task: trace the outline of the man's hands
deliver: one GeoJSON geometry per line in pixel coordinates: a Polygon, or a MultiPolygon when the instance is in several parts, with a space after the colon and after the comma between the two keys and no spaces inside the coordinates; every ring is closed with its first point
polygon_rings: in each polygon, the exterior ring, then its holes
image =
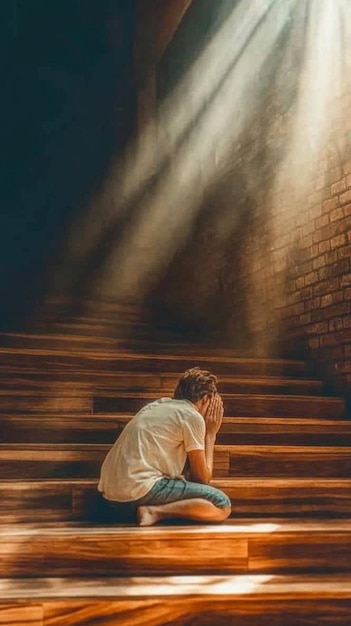
{"type": "Polygon", "coordinates": [[[221,425],[223,417],[223,403],[220,395],[217,393],[210,397],[206,396],[196,405],[204,419],[206,427],[205,442],[205,450],[193,450],[188,452],[188,457],[190,465],[190,479],[196,482],[207,484],[210,482],[213,472],[213,459],[216,435],[221,425]]]}
{"type": "Polygon", "coordinates": [[[224,411],[222,399],[220,395],[216,392],[211,398],[204,417],[205,422],[206,426],[206,434],[214,436],[216,435],[222,423],[224,411]]]}

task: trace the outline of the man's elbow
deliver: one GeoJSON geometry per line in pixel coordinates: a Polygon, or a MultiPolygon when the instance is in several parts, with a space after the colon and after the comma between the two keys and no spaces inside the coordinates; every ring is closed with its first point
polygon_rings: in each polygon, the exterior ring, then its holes
{"type": "Polygon", "coordinates": [[[209,472],[198,473],[194,475],[191,475],[191,480],[198,483],[207,485],[210,484],[210,483],[212,476],[210,472],[208,471],[209,472]]]}

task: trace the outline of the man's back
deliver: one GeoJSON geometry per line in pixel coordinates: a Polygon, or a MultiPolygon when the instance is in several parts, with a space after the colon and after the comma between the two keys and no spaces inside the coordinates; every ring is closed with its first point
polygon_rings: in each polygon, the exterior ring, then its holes
{"type": "Polygon", "coordinates": [[[147,405],[132,418],[108,454],[103,464],[98,488],[107,499],[123,502],[137,499],[143,497],[153,486],[158,479],[165,477],[175,478],[180,476],[184,468],[188,451],[198,449],[203,451],[205,436],[205,423],[202,416],[190,401],[167,398],[162,398],[147,405]]]}

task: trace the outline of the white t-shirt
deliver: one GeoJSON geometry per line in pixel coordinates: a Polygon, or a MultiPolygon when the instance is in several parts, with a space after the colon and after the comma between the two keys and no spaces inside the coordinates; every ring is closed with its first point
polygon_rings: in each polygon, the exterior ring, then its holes
{"type": "Polygon", "coordinates": [[[107,499],[121,502],[137,500],[147,494],[156,482],[163,477],[175,478],[181,476],[187,457],[187,452],[197,449],[205,450],[205,421],[194,405],[190,401],[167,398],[162,398],[147,405],[136,414],[126,426],[106,457],[103,463],[98,488],[107,499]]]}

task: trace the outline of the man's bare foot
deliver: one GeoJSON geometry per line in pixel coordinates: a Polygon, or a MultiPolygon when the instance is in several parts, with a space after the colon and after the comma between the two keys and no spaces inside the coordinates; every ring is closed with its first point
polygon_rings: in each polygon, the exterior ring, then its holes
{"type": "Polygon", "coordinates": [[[137,521],[139,526],[149,526],[153,525],[159,521],[159,517],[152,506],[139,506],[137,509],[137,521]]]}

